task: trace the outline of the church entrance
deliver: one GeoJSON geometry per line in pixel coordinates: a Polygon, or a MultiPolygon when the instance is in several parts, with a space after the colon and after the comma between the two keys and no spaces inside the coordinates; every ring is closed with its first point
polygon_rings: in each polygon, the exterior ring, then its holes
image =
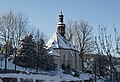
{"type": "Polygon", "coordinates": [[[70,69],[70,63],[64,63],[63,62],[62,67],[63,70],[70,69]]]}

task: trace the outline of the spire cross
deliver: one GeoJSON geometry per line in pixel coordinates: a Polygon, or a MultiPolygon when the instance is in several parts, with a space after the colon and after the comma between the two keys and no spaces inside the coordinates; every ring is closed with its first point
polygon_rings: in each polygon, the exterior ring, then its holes
{"type": "Polygon", "coordinates": [[[62,16],[62,10],[61,8],[60,13],[62,16]]]}

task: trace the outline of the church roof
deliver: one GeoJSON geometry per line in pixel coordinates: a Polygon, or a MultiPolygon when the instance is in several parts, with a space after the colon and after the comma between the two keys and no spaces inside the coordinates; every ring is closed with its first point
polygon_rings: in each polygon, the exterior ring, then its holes
{"type": "Polygon", "coordinates": [[[51,48],[58,49],[62,49],[73,50],[78,51],[73,45],[72,43],[63,37],[57,32],[55,32],[48,42],[47,44],[46,44],[48,49],[51,48]]]}

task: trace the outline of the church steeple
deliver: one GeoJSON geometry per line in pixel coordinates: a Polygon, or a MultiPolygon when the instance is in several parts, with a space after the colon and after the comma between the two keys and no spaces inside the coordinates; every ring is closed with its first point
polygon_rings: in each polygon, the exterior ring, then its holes
{"type": "Polygon", "coordinates": [[[65,34],[65,25],[63,21],[64,17],[64,14],[63,16],[62,11],[60,11],[59,17],[59,21],[57,25],[57,29],[58,33],[60,33],[62,37],[66,37],[64,36],[65,34]]]}

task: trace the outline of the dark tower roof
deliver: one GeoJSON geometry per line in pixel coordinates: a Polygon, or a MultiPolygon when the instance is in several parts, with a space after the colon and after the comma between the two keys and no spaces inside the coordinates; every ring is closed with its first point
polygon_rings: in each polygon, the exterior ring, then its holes
{"type": "Polygon", "coordinates": [[[63,22],[63,17],[64,17],[62,13],[62,10],[59,15],[59,22],[63,22]]]}
{"type": "Polygon", "coordinates": [[[58,33],[60,33],[62,37],[66,38],[65,37],[64,35],[65,33],[65,25],[63,21],[64,17],[63,12],[62,14],[62,10],[59,15],[59,21],[57,25],[57,29],[58,33]]]}

